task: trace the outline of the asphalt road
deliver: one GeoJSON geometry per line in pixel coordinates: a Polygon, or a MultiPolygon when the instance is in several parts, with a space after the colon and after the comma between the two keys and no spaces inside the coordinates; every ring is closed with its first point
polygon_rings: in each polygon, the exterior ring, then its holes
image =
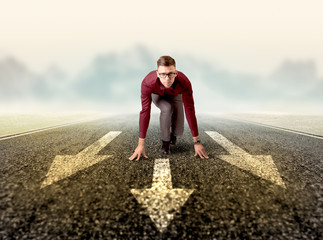
{"type": "MultiPolygon", "coordinates": [[[[137,200],[131,189],[147,189],[152,188],[156,159],[166,159],[159,154],[160,142],[158,115],[152,116],[146,140],[146,152],[149,158],[138,161],[128,160],[137,145],[138,139],[138,115],[133,116],[116,116],[30,134],[0,141],[0,239],[7,239],[323,239],[323,139],[319,139],[252,124],[209,116],[198,116],[200,136],[210,158],[206,159],[195,158],[191,135],[187,124],[184,134],[171,149],[171,154],[168,158],[170,168],[172,187],[176,189],[188,189],[192,190],[186,201],[178,206],[179,210],[171,213],[173,217],[162,231],[153,221],[144,205],[137,200]],[[122,132],[99,151],[97,155],[109,155],[107,158],[66,177],[43,186],[56,156],[61,155],[76,155],[113,130],[122,132]],[[274,165],[267,174],[272,177],[271,171],[276,171],[284,185],[278,184],[252,172],[234,165],[221,156],[230,154],[224,146],[210,137],[205,131],[215,131],[233,144],[253,156],[271,156],[274,165]]],[[[240,161],[238,154],[232,158],[240,161]]],[[[157,203],[154,210],[159,211],[157,203]]]]}

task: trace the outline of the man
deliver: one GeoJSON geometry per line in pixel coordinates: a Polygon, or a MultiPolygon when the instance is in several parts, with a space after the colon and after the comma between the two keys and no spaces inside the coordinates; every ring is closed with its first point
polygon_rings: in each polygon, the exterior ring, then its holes
{"type": "Polygon", "coordinates": [[[141,86],[141,95],[142,109],[140,113],[139,128],[139,140],[138,145],[133,154],[129,159],[132,160],[136,158],[136,156],[138,161],[142,155],[147,158],[145,151],[145,139],[147,130],[149,125],[152,100],[161,111],[160,116],[160,125],[162,144],[161,152],[164,156],[170,154],[170,144],[175,144],[177,139],[176,137],[182,135],[184,131],[184,119],[183,104],[184,102],[185,114],[193,137],[193,141],[195,150],[195,156],[199,155],[202,158],[209,158],[199,138],[197,122],[195,114],[194,103],[191,84],[188,78],[181,72],[176,70],[176,64],[174,59],[169,56],[161,56],[157,62],[157,71],[150,72],[143,80],[141,86]]]}

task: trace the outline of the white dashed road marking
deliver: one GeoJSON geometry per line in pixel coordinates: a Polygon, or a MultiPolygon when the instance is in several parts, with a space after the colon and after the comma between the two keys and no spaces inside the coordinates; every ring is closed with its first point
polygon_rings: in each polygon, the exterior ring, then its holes
{"type": "Polygon", "coordinates": [[[269,155],[251,155],[239,147],[235,145],[230,141],[220,134],[214,131],[205,131],[208,135],[232,155],[220,155],[219,157],[223,160],[227,162],[262,178],[270,181],[286,189],[286,187],[271,156],[269,155]]]}
{"type": "Polygon", "coordinates": [[[70,176],[99,162],[104,160],[112,155],[97,155],[101,149],[102,149],[121,133],[121,131],[111,131],[100,139],[76,155],[57,155],[54,160],[46,176],[46,178],[43,182],[41,188],[45,187],[53,183],[70,176]]]}
{"type": "Polygon", "coordinates": [[[170,167],[169,163],[169,159],[156,159],[154,163],[153,182],[151,188],[147,189],[131,189],[132,193],[140,204],[141,204],[147,209],[147,213],[155,224],[159,231],[162,232],[166,230],[168,225],[172,220],[175,214],[185,203],[191,194],[193,193],[194,189],[173,189],[172,185],[170,167]]]}

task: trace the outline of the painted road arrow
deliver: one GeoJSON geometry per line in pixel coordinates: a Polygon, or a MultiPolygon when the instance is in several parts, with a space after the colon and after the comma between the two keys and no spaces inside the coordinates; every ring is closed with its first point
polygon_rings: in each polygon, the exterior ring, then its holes
{"type": "Polygon", "coordinates": [[[132,193],[140,204],[141,204],[147,209],[147,213],[160,232],[166,231],[167,227],[174,217],[174,215],[185,203],[194,190],[195,189],[173,189],[172,185],[170,167],[169,163],[169,159],[156,159],[154,163],[154,167],[152,187],[148,189],[131,189],[132,193]]]}
{"type": "Polygon", "coordinates": [[[57,155],[54,160],[46,176],[46,179],[42,182],[41,188],[45,187],[53,183],[70,176],[97,163],[106,159],[112,155],[97,155],[99,152],[101,150],[122,132],[120,131],[111,131],[100,139],[76,155],[57,155]]]}
{"type": "Polygon", "coordinates": [[[262,178],[270,181],[286,189],[286,187],[273,160],[270,155],[251,155],[242,149],[235,145],[230,141],[220,134],[214,131],[204,131],[212,138],[227,151],[232,155],[220,155],[219,158],[227,162],[262,178]]]}

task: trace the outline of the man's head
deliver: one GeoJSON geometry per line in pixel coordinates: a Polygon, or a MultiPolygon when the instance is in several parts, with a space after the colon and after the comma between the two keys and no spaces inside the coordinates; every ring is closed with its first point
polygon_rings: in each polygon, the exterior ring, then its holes
{"type": "Polygon", "coordinates": [[[162,56],[158,59],[157,64],[157,75],[160,79],[161,83],[163,84],[165,88],[167,88],[171,87],[175,80],[175,78],[177,75],[176,67],[176,63],[174,59],[172,57],[168,56],[162,56]]]}

